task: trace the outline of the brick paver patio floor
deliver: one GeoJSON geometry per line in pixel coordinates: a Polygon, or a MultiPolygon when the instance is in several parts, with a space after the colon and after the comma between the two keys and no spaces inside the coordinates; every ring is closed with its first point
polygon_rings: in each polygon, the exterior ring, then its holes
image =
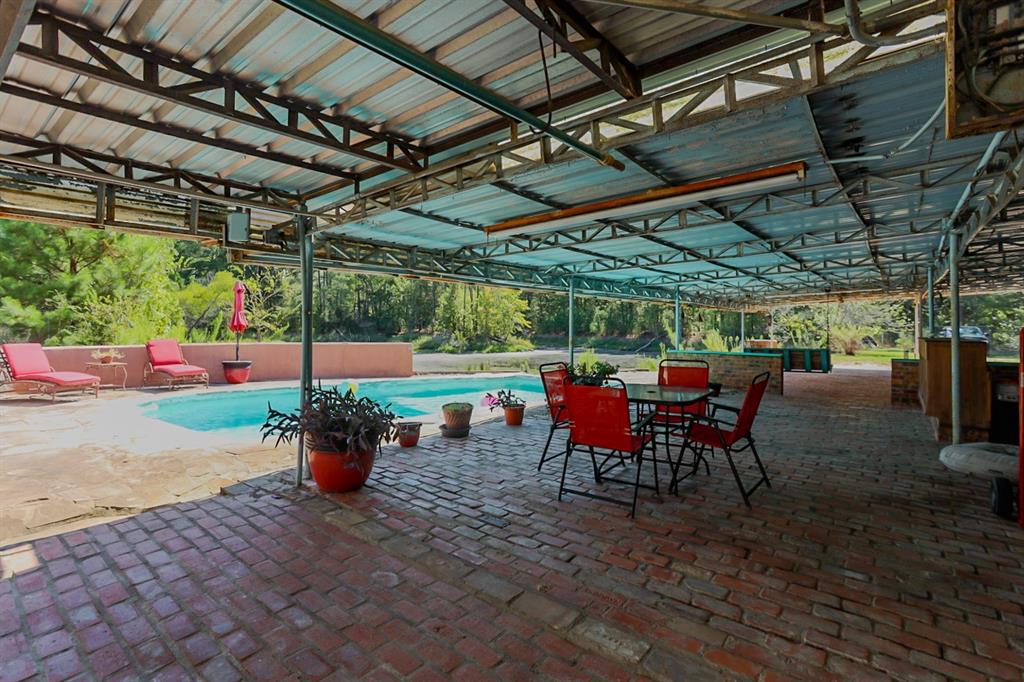
{"type": "MultiPolygon", "coordinates": [[[[558,462],[534,469],[547,428],[542,414],[531,414],[521,429],[495,423],[477,426],[468,441],[425,440],[417,450],[388,450],[364,491],[331,499],[296,493],[273,478],[233,487],[232,494],[154,510],[120,521],[4,549],[0,601],[0,679],[269,679],[672,679],[1021,679],[1024,668],[1024,532],[987,513],[985,484],[942,470],[925,420],[914,410],[887,407],[887,373],[843,370],[832,376],[787,376],[787,398],[769,398],[755,427],[773,486],[755,493],[752,511],[743,506],[723,460],[682,486],[679,497],[642,492],[636,521],[623,508],[579,497],[556,502],[558,462]]],[[[586,486],[589,461],[582,457],[569,468],[576,484],[586,486]]]]}

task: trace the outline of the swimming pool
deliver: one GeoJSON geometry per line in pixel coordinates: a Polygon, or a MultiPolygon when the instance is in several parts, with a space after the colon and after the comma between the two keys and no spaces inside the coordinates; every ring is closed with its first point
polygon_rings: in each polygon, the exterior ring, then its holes
{"type": "MultiPolygon", "coordinates": [[[[509,389],[528,402],[543,401],[544,395],[540,378],[526,375],[478,377],[449,377],[414,379],[353,381],[357,384],[357,396],[364,396],[383,403],[392,403],[392,410],[404,419],[440,414],[442,404],[450,402],[470,402],[478,414],[488,409],[478,406],[484,395],[502,389],[509,389]]],[[[298,406],[298,389],[282,388],[220,391],[171,397],[144,403],[142,407],[144,415],[195,431],[245,430],[257,433],[266,416],[268,402],[280,411],[291,411],[298,406]]],[[[343,388],[350,382],[340,381],[336,385],[343,388]]]]}

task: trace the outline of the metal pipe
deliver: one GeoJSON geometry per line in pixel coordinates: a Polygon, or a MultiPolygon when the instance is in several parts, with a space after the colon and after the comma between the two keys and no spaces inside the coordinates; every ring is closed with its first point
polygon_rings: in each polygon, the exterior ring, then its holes
{"type": "Polygon", "coordinates": [[[928,328],[928,337],[932,339],[935,335],[935,301],[934,278],[934,271],[932,267],[929,267],[927,273],[927,306],[928,328]]]}
{"type": "MultiPolygon", "coordinates": [[[[301,334],[300,339],[301,354],[300,363],[300,408],[306,405],[309,395],[309,385],[307,381],[307,360],[311,357],[312,351],[311,321],[312,295],[311,291],[313,264],[311,249],[305,247],[312,244],[307,233],[307,219],[300,216],[295,218],[298,241],[301,292],[300,323],[301,334]]],[[[300,431],[296,451],[295,487],[300,487],[304,477],[305,433],[300,431]]]]}
{"type": "Polygon", "coordinates": [[[887,160],[901,153],[918,139],[926,130],[932,126],[945,107],[945,102],[943,101],[924,124],[909,138],[895,149],[884,154],[866,155],[842,158],[831,160],[828,163],[832,165],[865,161],[870,161],[887,160]]]}
{"type": "Polygon", "coordinates": [[[674,292],[674,349],[677,351],[681,350],[682,317],[682,313],[680,293],[680,289],[677,285],[674,292]]]}
{"type": "Polygon", "coordinates": [[[595,0],[597,3],[697,16],[775,28],[799,30],[814,33],[821,33],[841,35],[845,32],[842,25],[782,16],[763,14],[675,0],[595,0]]]}
{"type": "Polygon", "coordinates": [[[945,24],[938,24],[909,34],[890,36],[873,36],[869,34],[863,23],[857,0],[845,0],[847,23],[851,37],[856,41],[868,46],[881,47],[897,45],[932,36],[945,31],[945,24]]]}
{"type": "Polygon", "coordinates": [[[961,396],[960,329],[959,272],[958,262],[959,258],[959,251],[958,246],[959,234],[952,230],[949,234],[950,247],[949,252],[950,319],[951,323],[950,356],[951,368],[951,439],[953,444],[961,443],[961,396]]]}
{"type": "Polygon", "coordinates": [[[406,68],[503,116],[516,120],[544,133],[604,165],[624,171],[624,165],[616,159],[580,141],[536,116],[520,108],[507,99],[410,47],[355,15],[326,0],[275,0],[280,4],[314,22],[406,68]]]}
{"type": "Polygon", "coordinates": [[[741,351],[745,346],[745,311],[741,310],[740,313],[740,341],[741,351]]]}
{"type": "Polygon", "coordinates": [[[574,364],[575,330],[574,316],[575,308],[575,278],[569,278],[568,295],[568,335],[569,357],[569,365],[574,364]]]}

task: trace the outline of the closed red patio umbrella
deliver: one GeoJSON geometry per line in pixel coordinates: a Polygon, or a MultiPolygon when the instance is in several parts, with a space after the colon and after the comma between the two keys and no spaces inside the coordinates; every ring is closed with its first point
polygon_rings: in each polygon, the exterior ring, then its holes
{"type": "Polygon", "coordinates": [[[247,329],[248,325],[244,310],[245,294],[246,290],[244,284],[240,281],[236,281],[234,288],[234,293],[233,314],[229,325],[229,329],[236,334],[236,356],[235,361],[239,360],[240,342],[241,334],[247,329]]]}

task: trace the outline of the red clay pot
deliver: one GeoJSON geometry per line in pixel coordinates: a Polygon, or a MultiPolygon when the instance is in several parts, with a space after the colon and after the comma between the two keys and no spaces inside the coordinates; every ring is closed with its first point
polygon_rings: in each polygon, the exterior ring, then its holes
{"type": "Polygon", "coordinates": [[[375,457],[372,449],[364,452],[350,453],[310,449],[308,454],[311,473],[320,491],[327,493],[341,493],[357,490],[363,486],[371,473],[375,457]]]}
{"type": "Polygon", "coordinates": [[[398,424],[398,439],[400,446],[404,448],[417,446],[420,434],[421,423],[408,422],[398,424]]]}
{"type": "Polygon", "coordinates": [[[504,407],[505,423],[510,426],[518,426],[522,425],[524,414],[525,406],[516,406],[512,407],[504,407]]]}
{"type": "Polygon", "coordinates": [[[222,367],[225,379],[229,384],[242,384],[247,382],[250,376],[252,361],[242,360],[236,361],[222,361],[222,367]]]}

